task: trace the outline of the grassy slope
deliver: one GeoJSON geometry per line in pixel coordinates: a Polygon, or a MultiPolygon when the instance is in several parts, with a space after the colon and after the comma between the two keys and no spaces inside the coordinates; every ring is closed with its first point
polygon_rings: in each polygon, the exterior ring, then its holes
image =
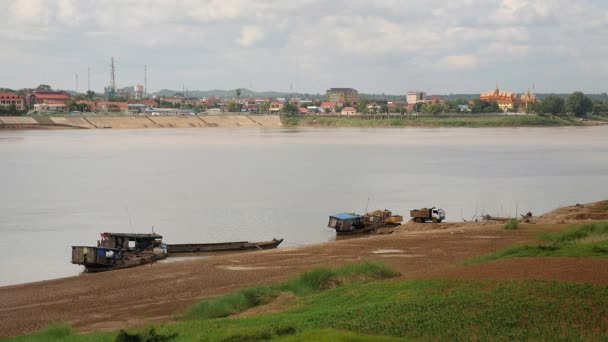
{"type": "MultiPolygon", "coordinates": [[[[608,287],[568,283],[532,281],[515,282],[481,281],[475,282],[431,280],[412,280],[408,281],[381,281],[351,284],[298,298],[291,303],[292,309],[285,312],[246,318],[194,319],[155,328],[159,335],[178,333],[176,341],[250,341],[270,338],[289,341],[308,340],[313,336],[322,336],[328,341],[377,340],[377,336],[390,336],[408,339],[473,340],[514,340],[531,339],[554,340],[600,340],[608,334],[608,287]],[[354,332],[359,338],[351,339],[354,332]]],[[[49,340],[50,336],[70,341],[112,341],[116,334],[102,333],[82,336],[71,333],[64,328],[63,332],[52,330],[16,339],[20,341],[36,341],[49,340]]]]}
{"type": "Polygon", "coordinates": [[[546,234],[540,237],[546,242],[535,246],[527,245],[514,246],[486,255],[472,258],[462,264],[469,264],[513,257],[549,257],[553,256],[560,257],[608,257],[608,222],[590,224],[573,226],[574,228],[564,233],[554,234],[546,234]]]}
{"type": "Polygon", "coordinates": [[[512,116],[458,117],[425,117],[396,119],[373,119],[369,120],[356,117],[336,117],[306,116],[294,117],[282,116],[282,121],[285,126],[329,126],[352,127],[458,127],[507,127],[530,126],[560,126],[583,125],[580,122],[566,117],[545,117],[532,115],[534,116],[512,116]]]}

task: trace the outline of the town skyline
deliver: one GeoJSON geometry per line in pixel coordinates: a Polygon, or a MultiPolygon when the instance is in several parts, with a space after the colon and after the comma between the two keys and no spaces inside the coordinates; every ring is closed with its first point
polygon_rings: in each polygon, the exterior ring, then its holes
{"type": "Polygon", "coordinates": [[[608,4],[598,0],[585,0],[574,3],[563,1],[461,0],[403,4],[391,1],[353,2],[296,1],[287,3],[268,1],[167,1],[143,2],[47,0],[8,1],[8,10],[0,13],[0,35],[7,47],[0,58],[5,68],[0,87],[23,88],[39,84],[51,84],[54,88],[75,90],[75,74],[79,75],[79,91],[87,90],[87,75],[90,67],[92,90],[99,92],[110,83],[110,56],[116,59],[116,85],[122,87],[144,82],[144,65],[148,66],[148,93],[164,89],[244,89],[317,94],[329,87],[353,87],[364,93],[381,94],[400,94],[408,90],[424,90],[431,94],[477,93],[493,87],[497,82],[501,88],[522,92],[535,85],[538,93],[567,93],[575,89],[588,93],[604,93],[608,69],[603,62],[608,55],[608,4]]]}

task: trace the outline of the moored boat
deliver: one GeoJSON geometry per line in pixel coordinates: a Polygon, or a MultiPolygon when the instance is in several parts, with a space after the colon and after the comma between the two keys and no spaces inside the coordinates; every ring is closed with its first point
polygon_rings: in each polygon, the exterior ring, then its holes
{"type": "Polygon", "coordinates": [[[274,239],[269,241],[254,242],[244,241],[233,242],[213,243],[187,244],[167,244],[167,251],[169,254],[178,253],[193,253],[212,252],[231,251],[254,250],[274,249],[283,242],[283,239],[274,239]]]}
{"type": "Polygon", "coordinates": [[[85,272],[100,272],[133,267],[154,262],[163,259],[167,257],[166,249],[162,249],[162,236],[157,234],[114,233],[102,233],[101,237],[96,246],[72,246],[72,258],[71,263],[85,266],[85,272]]]}

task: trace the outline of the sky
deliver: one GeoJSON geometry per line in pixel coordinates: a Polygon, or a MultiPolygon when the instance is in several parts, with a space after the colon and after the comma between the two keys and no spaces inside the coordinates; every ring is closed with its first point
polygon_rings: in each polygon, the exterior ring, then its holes
{"type": "Polygon", "coordinates": [[[587,93],[608,92],[608,0],[422,0],[418,1],[376,0],[256,0],[0,0],[0,61],[3,67],[0,76],[0,87],[19,88],[48,84],[57,89],[75,89],[78,74],[78,90],[86,92],[89,67],[91,89],[101,91],[110,81],[110,57],[116,59],[116,82],[119,88],[144,82],[144,65],[148,66],[148,91],[185,88],[195,90],[247,88],[258,91],[267,90],[320,93],[331,87],[352,87],[364,93],[403,94],[412,89],[436,94],[475,93],[492,90],[496,85],[507,91],[523,92],[532,87],[539,93],[583,91],[587,93]]]}

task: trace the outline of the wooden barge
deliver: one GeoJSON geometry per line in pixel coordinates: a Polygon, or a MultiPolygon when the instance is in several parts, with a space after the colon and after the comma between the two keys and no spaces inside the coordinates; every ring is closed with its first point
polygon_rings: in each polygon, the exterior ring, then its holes
{"type": "Polygon", "coordinates": [[[234,242],[214,243],[188,244],[167,244],[167,251],[169,254],[180,253],[190,253],[209,252],[232,251],[255,250],[261,250],[277,248],[283,241],[283,239],[274,239],[270,241],[253,242],[243,241],[234,242]]]}

